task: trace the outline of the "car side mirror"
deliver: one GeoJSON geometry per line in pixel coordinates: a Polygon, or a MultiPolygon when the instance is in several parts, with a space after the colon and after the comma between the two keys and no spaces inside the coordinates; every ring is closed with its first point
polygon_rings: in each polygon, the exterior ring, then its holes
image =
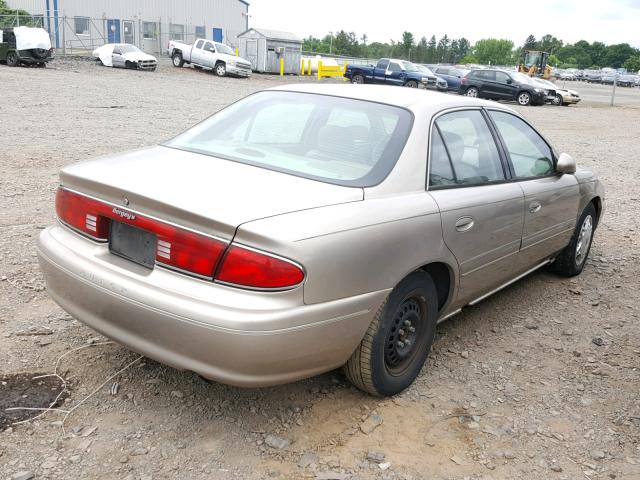
{"type": "Polygon", "coordinates": [[[561,153],[558,159],[556,167],[556,172],[566,174],[571,174],[575,173],[577,168],[575,160],[570,155],[565,153],[561,153]]]}
{"type": "Polygon", "coordinates": [[[511,79],[507,79],[506,83],[508,84],[512,84],[513,82],[513,80],[511,79]]]}

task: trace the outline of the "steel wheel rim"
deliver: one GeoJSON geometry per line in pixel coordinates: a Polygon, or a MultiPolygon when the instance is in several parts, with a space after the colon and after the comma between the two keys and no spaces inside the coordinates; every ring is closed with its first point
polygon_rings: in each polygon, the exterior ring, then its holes
{"type": "Polygon", "coordinates": [[[593,233],[593,221],[591,215],[588,215],[583,222],[579,233],[577,242],[576,247],[575,260],[576,266],[581,266],[584,262],[586,258],[591,242],[593,233]]]}
{"type": "Polygon", "coordinates": [[[554,104],[556,105],[560,105],[561,101],[561,99],[560,95],[556,95],[556,96],[553,101],[554,104]]]}
{"type": "Polygon", "coordinates": [[[216,72],[219,76],[223,76],[226,72],[225,73],[225,68],[223,66],[219,65],[216,69],[216,72]]]}
{"type": "Polygon", "coordinates": [[[174,56],[173,58],[173,62],[174,66],[178,66],[180,62],[180,60],[178,56],[174,56]]]}
{"type": "Polygon", "coordinates": [[[524,93],[521,93],[518,98],[518,102],[522,105],[527,105],[529,102],[530,98],[528,94],[524,93]]]}
{"type": "Polygon", "coordinates": [[[384,349],[384,355],[385,367],[392,376],[401,376],[411,366],[423,343],[427,332],[426,317],[426,299],[410,293],[400,305],[394,314],[391,326],[385,340],[384,349]]]}
{"type": "Polygon", "coordinates": [[[358,84],[362,84],[363,82],[363,80],[361,76],[358,75],[353,78],[353,83],[358,84]]]}
{"type": "Polygon", "coordinates": [[[478,95],[478,91],[476,88],[472,87],[473,88],[469,88],[467,92],[467,96],[476,98],[478,95]]]}

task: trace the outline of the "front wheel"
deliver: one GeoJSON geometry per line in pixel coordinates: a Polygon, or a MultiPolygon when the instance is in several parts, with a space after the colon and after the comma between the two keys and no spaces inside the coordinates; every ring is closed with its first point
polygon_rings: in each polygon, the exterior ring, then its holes
{"type": "Polygon", "coordinates": [[[591,248],[594,233],[597,223],[597,212],[592,202],[585,209],[579,219],[569,245],[564,249],[550,266],[551,270],[562,276],[569,277],[576,276],[582,272],[591,248]]]}
{"type": "Polygon", "coordinates": [[[387,299],[380,307],[363,338],[344,368],[347,378],[358,388],[372,395],[379,396],[389,396],[397,394],[410,386],[418,375],[426,360],[434,338],[437,320],[437,292],[430,275],[422,271],[416,271],[409,275],[396,286],[387,299]]]}
{"type": "Polygon", "coordinates": [[[558,94],[557,93],[553,101],[553,104],[558,106],[562,106],[563,104],[563,99],[562,95],[558,94]]]}
{"type": "Polygon", "coordinates": [[[17,53],[12,51],[8,53],[6,58],[6,62],[8,66],[14,67],[18,65],[19,61],[17,53]]]}
{"type": "Polygon", "coordinates": [[[176,67],[181,67],[184,65],[184,61],[182,55],[179,53],[175,53],[172,58],[172,62],[175,68],[176,67]]]}
{"type": "Polygon", "coordinates": [[[364,84],[365,82],[363,75],[357,74],[353,76],[351,80],[351,83],[356,84],[364,84]]]}
{"type": "Polygon", "coordinates": [[[416,81],[410,80],[405,85],[406,87],[413,88],[418,88],[418,83],[416,81]]]}
{"type": "Polygon", "coordinates": [[[466,90],[465,94],[466,96],[475,98],[479,97],[479,91],[477,87],[470,87],[466,90]]]}
{"type": "Polygon", "coordinates": [[[224,77],[226,74],[226,65],[223,63],[218,63],[215,67],[215,74],[220,77],[224,77]]]}
{"type": "Polygon", "coordinates": [[[522,106],[527,106],[531,104],[531,95],[527,92],[520,92],[517,98],[517,102],[522,106]]]}

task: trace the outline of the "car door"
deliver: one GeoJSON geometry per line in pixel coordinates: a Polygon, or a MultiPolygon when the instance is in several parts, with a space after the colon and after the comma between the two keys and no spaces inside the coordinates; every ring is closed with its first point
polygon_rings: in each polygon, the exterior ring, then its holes
{"type": "Polygon", "coordinates": [[[198,40],[192,49],[191,56],[191,62],[194,63],[198,64],[202,64],[203,60],[203,55],[202,48],[204,44],[204,40],[198,40]]]}
{"type": "Polygon", "coordinates": [[[216,62],[216,50],[213,42],[205,41],[203,46],[201,56],[202,54],[202,60],[201,65],[213,68],[216,62]]]}
{"type": "Polygon", "coordinates": [[[404,85],[406,74],[403,69],[399,63],[394,61],[390,61],[385,74],[385,83],[391,85],[400,86],[404,85]]]}
{"type": "Polygon", "coordinates": [[[520,248],[523,225],[524,194],[517,184],[507,181],[507,170],[483,111],[479,109],[459,110],[441,114],[434,122],[431,132],[431,145],[429,161],[429,192],[439,206],[442,224],[444,242],[456,258],[459,266],[460,280],[457,304],[462,305],[478,299],[507,282],[519,273],[515,260],[520,248]]]}
{"type": "Polygon", "coordinates": [[[475,73],[475,79],[478,83],[478,87],[480,94],[482,98],[495,98],[495,71],[491,70],[482,70],[475,73]]]}
{"type": "Polygon", "coordinates": [[[514,84],[513,80],[507,73],[499,71],[495,71],[495,82],[494,87],[497,94],[496,98],[501,99],[507,99],[509,100],[514,99],[517,93],[517,88],[514,84]]]}
{"type": "Polygon", "coordinates": [[[380,59],[373,71],[373,80],[372,78],[373,83],[385,83],[385,79],[387,68],[389,64],[389,59],[380,59]]]}
{"type": "Polygon", "coordinates": [[[118,67],[123,68],[125,65],[125,60],[122,54],[122,51],[120,47],[117,46],[113,48],[112,57],[112,63],[113,67],[118,67]]]}
{"type": "Polygon", "coordinates": [[[489,115],[503,144],[507,155],[512,176],[524,193],[524,224],[520,260],[523,265],[533,265],[551,256],[562,249],[569,243],[577,221],[580,196],[577,178],[571,174],[560,174],[555,171],[555,154],[542,136],[519,116],[505,111],[489,110],[489,115]]]}

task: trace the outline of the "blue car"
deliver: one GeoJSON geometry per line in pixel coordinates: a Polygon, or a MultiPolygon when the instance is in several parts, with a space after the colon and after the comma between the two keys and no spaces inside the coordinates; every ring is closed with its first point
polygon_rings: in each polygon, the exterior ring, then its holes
{"type": "Polygon", "coordinates": [[[468,72],[451,66],[442,66],[434,65],[430,66],[434,73],[447,81],[449,91],[458,91],[460,86],[461,80],[468,72]]]}

